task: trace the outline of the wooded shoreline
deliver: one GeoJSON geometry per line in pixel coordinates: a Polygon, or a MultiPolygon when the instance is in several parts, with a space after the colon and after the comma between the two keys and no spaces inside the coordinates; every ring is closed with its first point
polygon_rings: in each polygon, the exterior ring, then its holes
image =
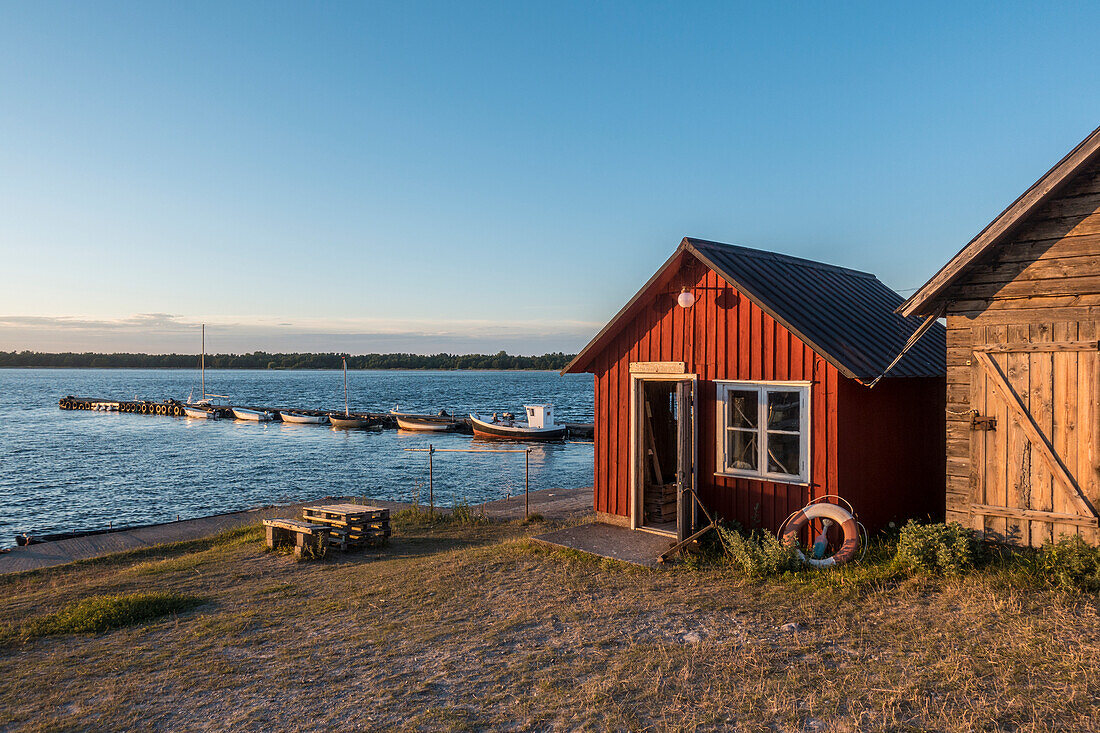
{"type": "MultiPolygon", "coordinates": [[[[535,356],[510,355],[502,351],[495,354],[445,354],[424,355],[407,353],[346,355],[348,369],[359,370],[560,370],[570,362],[574,355],[559,352],[535,356]]],[[[198,368],[200,358],[199,354],[61,353],[0,351],[0,368],[161,368],[165,369],[198,368]]],[[[210,369],[231,369],[316,370],[341,369],[344,355],[336,353],[280,353],[254,352],[250,354],[206,354],[205,366],[210,369]]]]}

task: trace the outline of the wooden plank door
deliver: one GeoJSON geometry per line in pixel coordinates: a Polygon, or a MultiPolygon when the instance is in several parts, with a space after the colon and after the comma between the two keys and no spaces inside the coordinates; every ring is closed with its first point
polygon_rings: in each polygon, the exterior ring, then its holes
{"type": "Polygon", "coordinates": [[[677,439],[678,463],[676,479],[677,485],[677,537],[680,542],[695,532],[697,521],[697,504],[692,495],[695,489],[696,444],[695,425],[695,380],[684,380],[677,383],[677,439]]]}
{"type": "Polygon", "coordinates": [[[1075,322],[975,327],[971,366],[971,526],[991,539],[1018,545],[1038,546],[1062,536],[1079,534],[1094,544],[1098,540],[1096,507],[1100,504],[1099,458],[1094,441],[1100,416],[1095,404],[1100,376],[1095,325],[1075,322]]]}

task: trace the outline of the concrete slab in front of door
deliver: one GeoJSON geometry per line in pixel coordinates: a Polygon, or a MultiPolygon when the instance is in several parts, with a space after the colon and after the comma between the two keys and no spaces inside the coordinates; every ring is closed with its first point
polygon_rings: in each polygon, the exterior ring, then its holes
{"type": "Polygon", "coordinates": [[[675,539],[667,536],[605,524],[594,523],[561,529],[537,536],[535,540],[552,546],[576,550],[603,557],[653,568],[660,567],[657,557],[675,543],[675,539]]]}

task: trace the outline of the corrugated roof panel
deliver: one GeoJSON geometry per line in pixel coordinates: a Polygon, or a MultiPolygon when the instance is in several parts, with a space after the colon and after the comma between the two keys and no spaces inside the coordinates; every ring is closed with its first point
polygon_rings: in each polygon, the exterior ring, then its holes
{"type": "MultiPolygon", "coordinates": [[[[780,254],[703,240],[687,239],[688,248],[713,266],[722,277],[740,289],[843,371],[865,382],[880,376],[924,319],[917,317],[904,318],[893,311],[904,301],[901,296],[881,282],[872,274],[780,254]]],[[[946,332],[937,322],[889,373],[891,377],[942,376],[945,372],[946,332]]]]}

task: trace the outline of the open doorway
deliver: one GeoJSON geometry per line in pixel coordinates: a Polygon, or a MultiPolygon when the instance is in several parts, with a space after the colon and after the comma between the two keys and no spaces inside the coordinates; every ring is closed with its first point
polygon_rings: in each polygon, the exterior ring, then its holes
{"type": "Polygon", "coordinates": [[[676,381],[642,381],[642,435],[643,468],[642,493],[643,527],[675,534],[677,514],[677,476],[679,472],[677,441],[678,406],[676,381]]]}
{"type": "Polygon", "coordinates": [[[690,515],[681,513],[684,508],[691,505],[690,497],[685,501],[684,491],[692,487],[694,480],[694,458],[693,379],[638,378],[635,383],[635,421],[634,446],[635,466],[633,527],[680,537],[690,528],[690,515]]]}

